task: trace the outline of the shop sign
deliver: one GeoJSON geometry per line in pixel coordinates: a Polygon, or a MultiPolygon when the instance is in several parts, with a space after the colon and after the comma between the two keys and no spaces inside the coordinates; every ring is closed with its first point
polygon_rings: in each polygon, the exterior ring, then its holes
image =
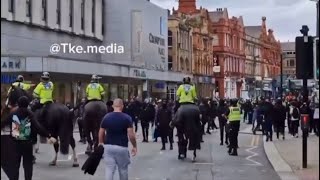
{"type": "Polygon", "coordinates": [[[214,66],[213,68],[213,72],[218,73],[221,71],[221,66],[214,66]]]}
{"type": "Polygon", "coordinates": [[[149,33],[149,42],[160,46],[158,48],[158,53],[162,60],[163,59],[164,61],[165,57],[165,39],[160,37],[158,37],[154,35],[151,33],[149,33]]]}
{"type": "Polygon", "coordinates": [[[199,77],[199,82],[202,83],[208,83],[206,84],[212,83],[212,78],[210,77],[199,77]]]}
{"type": "Polygon", "coordinates": [[[15,75],[11,75],[3,74],[5,75],[1,75],[1,84],[9,84],[13,83],[16,79],[17,76],[15,75]]]}
{"type": "Polygon", "coordinates": [[[25,69],[25,58],[17,57],[1,57],[1,71],[4,72],[11,72],[24,71],[25,69]]]}
{"type": "Polygon", "coordinates": [[[146,71],[144,70],[134,69],[133,72],[133,76],[135,77],[142,78],[146,78],[147,76],[146,75],[146,71]]]}

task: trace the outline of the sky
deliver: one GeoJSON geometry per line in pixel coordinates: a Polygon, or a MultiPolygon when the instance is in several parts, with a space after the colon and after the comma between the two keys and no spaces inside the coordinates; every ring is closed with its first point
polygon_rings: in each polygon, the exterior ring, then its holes
{"type": "MultiPolygon", "coordinates": [[[[209,10],[210,11],[214,11],[218,8],[227,8],[228,10],[229,17],[236,16],[236,17],[243,16],[245,26],[250,26],[261,25],[261,17],[266,15],[267,21],[267,29],[274,29],[274,34],[276,39],[282,41],[280,42],[294,41],[296,36],[301,36],[300,30],[303,25],[308,25],[309,29],[310,29],[309,34],[314,36],[316,33],[316,2],[308,0],[197,0],[197,9],[201,6],[209,10]]],[[[178,0],[151,0],[151,2],[163,8],[172,10],[173,6],[177,10],[178,4],[178,0]]]]}

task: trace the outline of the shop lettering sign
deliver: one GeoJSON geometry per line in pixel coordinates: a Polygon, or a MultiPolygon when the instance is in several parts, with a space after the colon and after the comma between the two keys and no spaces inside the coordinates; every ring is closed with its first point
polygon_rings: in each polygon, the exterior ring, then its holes
{"type": "Polygon", "coordinates": [[[24,70],[25,68],[25,59],[20,58],[16,58],[2,57],[1,60],[1,71],[9,72],[20,71],[24,70]]]}
{"type": "Polygon", "coordinates": [[[136,69],[133,71],[133,73],[135,77],[146,78],[146,72],[144,70],[140,70],[136,69]]]}
{"type": "Polygon", "coordinates": [[[149,42],[160,46],[162,47],[158,47],[158,54],[160,55],[161,59],[165,59],[165,47],[164,49],[165,43],[165,39],[160,37],[158,37],[154,35],[151,33],[149,33],[149,42]]]}

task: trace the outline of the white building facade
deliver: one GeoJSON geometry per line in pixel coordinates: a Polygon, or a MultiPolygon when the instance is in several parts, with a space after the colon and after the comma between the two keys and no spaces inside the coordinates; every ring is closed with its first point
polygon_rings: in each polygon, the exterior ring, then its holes
{"type": "MultiPolygon", "coordinates": [[[[168,58],[167,37],[167,11],[145,0],[137,0],[133,2],[128,0],[3,0],[1,4],[1,85],[9,84],[19,74],[23,74],[26,80],[36,84],[42,71],[50,72],[53,80],[56,84],[55,96],[58,101],[72,103],[84,95],[83,90],[90,79],[90,75],[97,74],[103,77],[102,81],[107,92],[106,99],[113,99],[117,97],[127,99],[133,96],[138,97],[149,95],[154,90],[163,97],[166,91],[166,83],[170,81],[177,82],[182,80],[183,74],[167,71],[168,58]],[[124,47],[124,54],[117,53],[111,54],[62,52],[51,54],[50,49],[52,44],[68,43],[85,48],[89,46],[106,47],[113,43],[124,47]]],[[[1,94],[7,90],[2,88],[1,94]]]]}

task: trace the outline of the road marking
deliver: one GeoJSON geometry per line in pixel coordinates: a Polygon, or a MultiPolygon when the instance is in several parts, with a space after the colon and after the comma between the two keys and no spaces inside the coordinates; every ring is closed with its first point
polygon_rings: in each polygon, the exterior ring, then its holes
{"type": "Polygon", "coordinates": [[[193,164],[200,165],[214,165],[214,163],[195,163],[193,164]]]}
{"type": "Polygon", "coordinates": [[[252,159],[250,158],[252,158],[259,155],[258,153],[250,151],[257,148],[257,146],[255,146],[247,149],[245,150],[248,152],[253,154],[249,156],[245,159],[247,160],[253,163],[254,164],[246,164],[244,165],[259,166],[264,166],[262,164],[252,159]]]}
{"type": "Polygon", "coordinates": [[[255,145],[256,146],[260,145],[259,144],[260,136],[256,136],[255,145]]]}
{"type": "Polygon", "coordinates": [[[253,136],[251,142],[251,147],[254,146],[254,141],[255,143],[256,136],[253,136]]]}

